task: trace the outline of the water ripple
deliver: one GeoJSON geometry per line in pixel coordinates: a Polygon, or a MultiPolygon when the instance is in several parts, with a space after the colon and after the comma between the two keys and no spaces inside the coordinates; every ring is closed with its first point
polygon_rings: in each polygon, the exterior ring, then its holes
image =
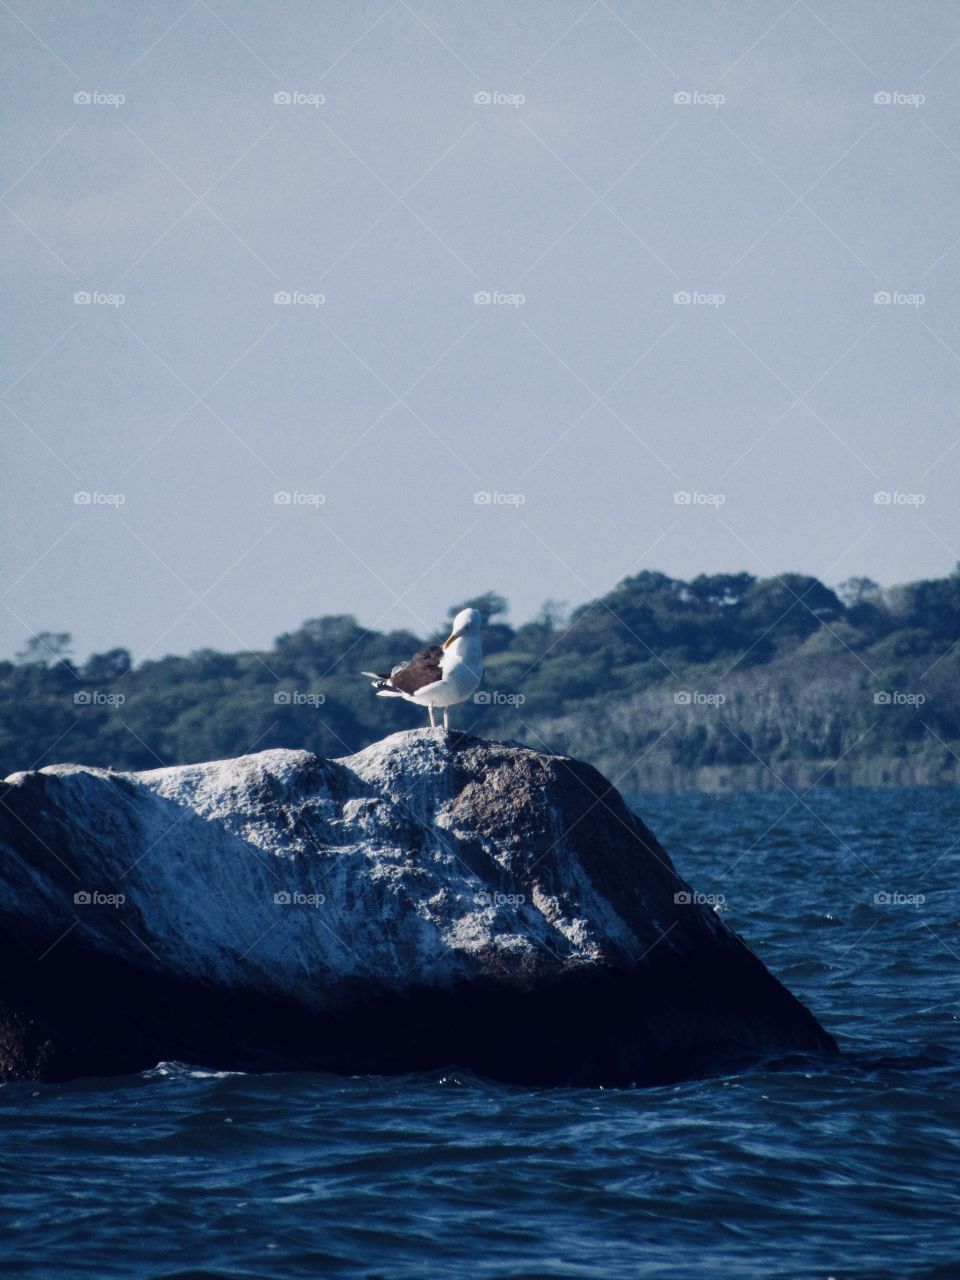
{"type": "Polygon", "coordinates": [[[808,812],[777,793],[723,797],[648,797],[638,806],[697,888],[726,896],[725,918],[837,1036],[845,1053],[838,1061],[785,1056],[745,1072],[648,1090],[527,1089],[489,1084],[460,1067],[400,1078],[340,1078],[300,1073],[254,1077],[164,1062],[134,1078],[0,1088],[0,1202],[4,1239],[0,1274],[31,1280],[295,1280],[322,1275],[400,1280],[468,1276],[486,1280],[700,1278],[850,1280],[955,1280],[960,1273],[960,1021],[955,1010],[960,949],[953,841],[960,805],[954,792],[857,790],[810,793],[808,812]],[[876,901],[877,892],[924,895],[914,906],[876,901]]]}

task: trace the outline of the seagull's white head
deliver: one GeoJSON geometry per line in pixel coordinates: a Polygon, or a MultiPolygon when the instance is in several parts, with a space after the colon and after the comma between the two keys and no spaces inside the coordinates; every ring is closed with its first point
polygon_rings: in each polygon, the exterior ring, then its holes
{"type": "Polygon", "coordinates": [[[451,628],[451,633],[442,646],[445,650],[458,639],[469,637],[475,637],[479,639],[483,621],[482,615],[477,609],[469,608],[460,611],[454,619],[451,628]]]}

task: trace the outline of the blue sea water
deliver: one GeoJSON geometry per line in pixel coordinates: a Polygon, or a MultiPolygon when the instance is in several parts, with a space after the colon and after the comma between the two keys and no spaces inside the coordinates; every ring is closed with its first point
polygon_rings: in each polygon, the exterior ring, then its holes
{"type": "Polygon", "coordinates": [[[454,1064],[434,1074],[396,1078],[218,1074],[182,1064],[163,1064],[136,1077],[0,1088],[0,1275],[30,1278],[92,1277],[96,1280],[292,1280],[323,1275],[392,1280],[457,1277],[505,1280],[577,1277],[629,1280],[647,1277],[951,1279],[960,1276],[960,940],[957,887],[960,852],[960,792],[948,790],[823,789],[798,799],[787,792],[638,798],[634,804],[699,891],[721,897],[724,917],[838,1038],[844,1056],[829,1062],[797,1058],[734,1075],[651,1089],[522,1089],[481,1081],[454,1064]]]}

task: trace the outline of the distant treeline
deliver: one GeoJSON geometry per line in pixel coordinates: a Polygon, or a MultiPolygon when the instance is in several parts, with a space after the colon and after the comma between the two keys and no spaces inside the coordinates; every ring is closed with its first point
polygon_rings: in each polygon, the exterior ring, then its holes
{"type": "MultiPolygon", "coordinates": [[[[852,578],[834,591],[813,577],[792,573],[760,580],[746,573],[702,575],[687,583],[650,570],[625,580],[608,594],[571,612],[550,601],[535,619],[515,629],[506,623],[507,601],[493,592],[467,602],[485,613],[486,679],[477,699],[452,711],[454,727],[585,758],[628,790],[847,783],[953,783],[960,758],[960,567],[949,577],[882,589],[867,578],[852,578]]],[[[236,755],[273,747],[303,747],[324,756],[344,756],[393,731],[426,724],[425,712],[398,699],[378,699],[358,671],[387,669],[432,637],[365,630],[349,615],[312,618],[262,652],[224,653],[210,650],[133,665],[128,651],[118,648],[75,664],[68,632],[34,636],[15,662],[0,662],[0,775],[61,760],[136,770],[236,755]]]]}

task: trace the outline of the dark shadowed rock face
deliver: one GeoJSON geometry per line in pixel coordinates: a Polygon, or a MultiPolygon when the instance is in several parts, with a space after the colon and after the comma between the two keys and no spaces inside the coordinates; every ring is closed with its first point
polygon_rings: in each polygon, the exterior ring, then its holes
{"type": "Polygon", "coordinates": [[[459,1064],[495,1078],[524,1083],[649,1083],[673,1080],[788,1051],[836,1052],[832,1038],[710,909],[696,904],[659,843],[595,769],[570,759],[444,731],[398,733],[348,759],[324,760],[302,751],[273,750],[233,760],[129,774],[60,765],[7,778],[0,793],[0,1072],[7,1080],[132,1072],[169,1059],[247,1070],[309,1068],[348,1072],[399,1072],[459,1064]]]}

